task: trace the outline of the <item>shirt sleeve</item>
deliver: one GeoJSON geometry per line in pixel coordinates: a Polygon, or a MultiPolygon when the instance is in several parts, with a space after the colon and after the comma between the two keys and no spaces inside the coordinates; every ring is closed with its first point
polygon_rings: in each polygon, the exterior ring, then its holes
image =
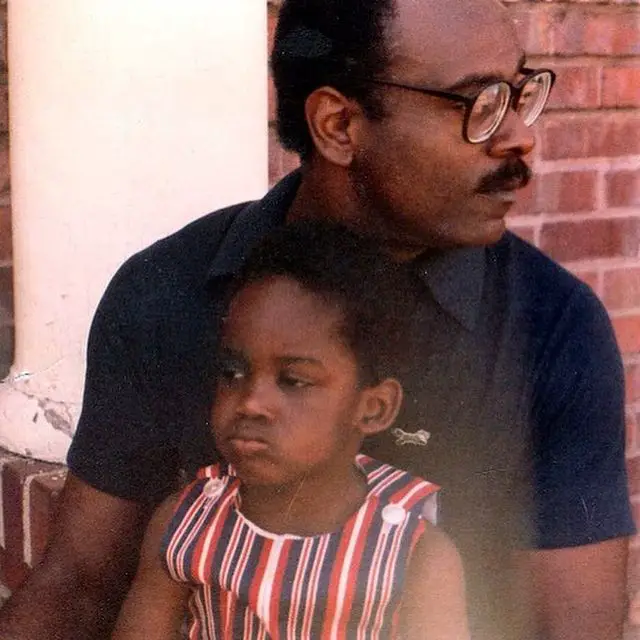
{"type": "Polygon", "coordinates": [[[624,384],[622,363],[610,322],[604,307],[588,287],[580,284],[568,299],[543,350],[543,355],[536,370],[533,412],[534,434],[534,497],[537,515],[537,547],[542,548],[561,548],[593,543],[616,537],[630,535],[635,532],[629,501],[625,460],[624,384]]]}
{"type": "Polygon", "coordinates": [[[144,263],[135,256],[122,266],[108,287],[96,311],[89,335],[86,373],[82,412],[66,461],[73,474],[97,489],[118,497],[139,501],[158,501],[170,492],[178,472],[177,434],[172,434],[157,418],[157,370],[154,374],[153,349],[149,342],[153,333],[145,299],[145,291],[150,287],[139,284],[144,282],[144,263]]]}

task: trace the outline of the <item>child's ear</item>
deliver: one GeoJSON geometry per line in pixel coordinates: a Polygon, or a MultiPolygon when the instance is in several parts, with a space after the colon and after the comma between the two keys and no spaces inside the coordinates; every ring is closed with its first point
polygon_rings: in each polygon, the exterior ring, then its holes
{"type": "Polygon", "coordinates": [[[363,435],[370,435],[384,431],[395,421],[401,406],[403,397],[403,389],[399,381],[393,378],[388,378],[376,385],[363,388],[358,419],[358,426],[363,435]]]}

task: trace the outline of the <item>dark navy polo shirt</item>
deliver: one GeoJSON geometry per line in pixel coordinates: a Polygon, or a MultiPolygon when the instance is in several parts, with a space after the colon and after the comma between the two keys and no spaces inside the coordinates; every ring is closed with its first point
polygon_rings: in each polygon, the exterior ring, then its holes
{"type": "MultiPolygon", "coordinates": [[[[589,288],[533,247],[508,232],[495,246],[432,253],[414,264],[424,283],[424,300],[414,322],[414,351],[405,380],[406,401],[396,426],[365,445],[366,452],[441,484],[440,522],[461,548],[467,571],[479,594],[509,589],[502,577],[487,587],[504,551],[520,545],[553,548],[587,544],[634,532],[628,499],[624,457],[623,369],[607,313],[589,288]],[[427,444],[406,444],[397,428],[410,435],[421,429],[429,434],[427,444]]],[[[67,461],[73,473],[96,488],[116,496],[139,501],[158,500],[172,489],[181,469],[191,473],[215,456],[208,425],[217,325],[226,305],[226,286],[253,245],[271,229],[282,224],[297,189],[299,175],[290,174],[260,201],[242,204],[205,216],[129,259],[113,278],[98,308],[90,332],[83,410],[67,461]]]]}

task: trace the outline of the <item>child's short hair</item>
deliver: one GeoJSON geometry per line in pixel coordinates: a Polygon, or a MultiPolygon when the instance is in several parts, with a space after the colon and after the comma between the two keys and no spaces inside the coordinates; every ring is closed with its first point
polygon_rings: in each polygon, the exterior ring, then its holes
{"type": "Polygon", "coordinates": [[[253,249],[235,283],[234,292],[246,285],[273,276],[283,276],[295,280],[304,288],[322,297],[340,309],[343,315],[342,335],[348,348],[352,350],[358,364],[361,384],[375,384],[387,377],[402,378],[403,366],[408,349],[412,317],[418,300],[419,280],[407,265],[398,264],[382,253],[373,239],[358,235],[342,226],[331,223],[315,221],[301,221],[285,225],[267,237],[253,249]]]}

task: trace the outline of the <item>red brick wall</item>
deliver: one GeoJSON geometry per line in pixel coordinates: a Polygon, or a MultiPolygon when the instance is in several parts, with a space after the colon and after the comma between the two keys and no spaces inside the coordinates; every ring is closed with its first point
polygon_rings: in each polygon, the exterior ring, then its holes
{"type": "Polygon", "coordinates": [[[4,595],[3,587],[13,590],[21,584],[30,568],[36,564],[41,557],[52,529],[59,494],[62,488],[67,470],[61,466],[19,457],[0,450],[0,486],[2,498],[2,508],[0,512],[0,598],[4,595]]]}
{"type": "MultiPolygon", "coordinates": [[[[553,67],[559,75],[549,110],[537,128],[537,144],[533,160],[537,177],[522,196],[517,210],[511,217],[510,226],[586,281],[598,294],[610,312],[624,358],[627,378],[627,424],[630,483],[638,523],[640,519],[640,314],[640,2],[636,0],[596,0],[556,1],[506,0],[532,65],[553,67]]],[[[274,132],[273,88],[270,97],[270,178],[273,183],[296,164],[296,159],[279,148],[274,132]]],[[[640,593],[640,537],[631,542],[630,594],[640,593]]],[[[629,630],[629,638],[640,638],[640,594],[632,606],[632,619],[638,626],[629,630]]],[[[277,20],[278,0],[269,0],[270,36],[277,20]]]]}
{"type": "MultiPolygon", "coordinates": [[[[536,63],[554,68],[560,74],[549,110],[539,127],[535,163],[537,177],[519,211],[513,216],[512,226],[591,285],[606,305],[613,322],[625,363],[627,414],[627,448],[630,483],[636,518],[640,522],[640,287],[640,7],[638,2],[527,2],[512,0],[509,4],[517,22],[523,44],[536,63]]],[[[630,545],[631,557],[629,583],[632,600],[631,619],[636,625],[629,630],[629,638],[640,638],[640,540],[638,536],[630,545]]]]}

